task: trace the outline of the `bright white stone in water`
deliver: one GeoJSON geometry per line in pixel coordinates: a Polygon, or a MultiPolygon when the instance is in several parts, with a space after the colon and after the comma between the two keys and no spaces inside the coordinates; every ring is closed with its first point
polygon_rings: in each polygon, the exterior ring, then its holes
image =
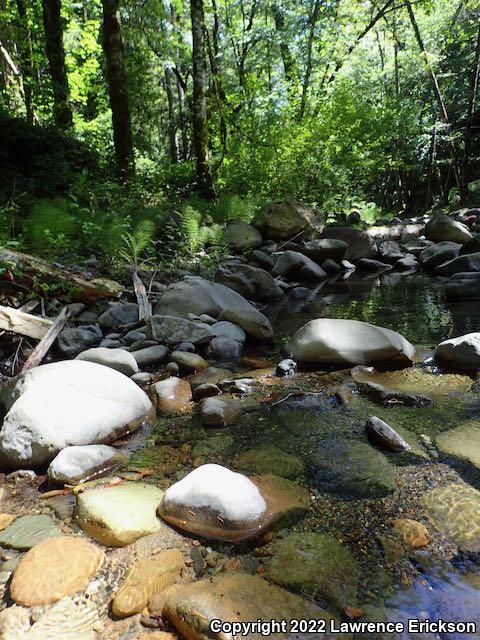
{"type": "Polygon", "coordinates": [[[54,480],[69,483],[74,483],[86,479],[102,470],[110,468],[122,460],[126,460],[126,456],[113,447],[106,445],[87,445],[83,446],[73,446],[67,447],[61,451],[51,463],[47,471],[47,475],[54,480]]]}
{"type": "Polygon", "coordinates": [[[207,464],[199,467],[190,473],[183,479],[170,487],[165,493],[163,504],[169,508],[175,505],[194,507],[202,507],[217,511],[220,516],[231,521],[252,522],[262,516],[266,509],[266,502],[255,484],[247,477],[216,464],[207,464]]]}

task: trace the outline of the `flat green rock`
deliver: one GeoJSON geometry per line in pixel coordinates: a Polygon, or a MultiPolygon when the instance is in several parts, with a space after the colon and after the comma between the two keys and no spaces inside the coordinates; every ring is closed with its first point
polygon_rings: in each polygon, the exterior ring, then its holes
{"type": "Polygon", "coordinates": [[[238,470],[248,474],[256,473],[260,474],[269,473],[274,473],[279,476],[290,479],[296,479],[304,474],[305,470],[305,465],[303,461],[297,457],[273,446],[268,446],[251,449],[243,452],[234,457],[233,463],[233,467],[238,470]]]}
{"type": "Polygon", "coordinates": [[[440,452],[448,456],[453,456],[458,458],[463,461],[468,462],[480,470],[480,422],[477,420],[470,420],[452,429],[443,432],[436,437],[436,445],[440,452]]]}
{"type": "Polygon", "coordinates": [[[26,550],[31,548],[37,544],[50,537],[63,535],[61,531],[56,526],[48,515],[26,515],[18,518],[9,526],[0,533],[0,546],[8,547],[20,550],[26,550]]]}

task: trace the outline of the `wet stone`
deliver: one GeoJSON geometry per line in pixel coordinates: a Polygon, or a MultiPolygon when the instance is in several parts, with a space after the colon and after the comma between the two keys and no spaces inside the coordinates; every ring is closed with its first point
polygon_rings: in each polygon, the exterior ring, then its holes
{"type": "Polygon", "coordinates": [[[239,454],[233,459],[233,466],[240,471],[247,473],[261,474],[268,473],[274,470],[277,475],[285,478],[294,479],[303,476],[305,469],[305,464],[301,459],[291,454],[285,452],[273,446],[250,449],[239,454]]]}
{"type": "Polygon", "coordinates": [[[0,546],[9,547],[21,550],[29,549],[48,538],[62,535],[60,530],[56,526],[48,515],[26,515],[18,518],[4,530],[0,532],[0,546]]]}

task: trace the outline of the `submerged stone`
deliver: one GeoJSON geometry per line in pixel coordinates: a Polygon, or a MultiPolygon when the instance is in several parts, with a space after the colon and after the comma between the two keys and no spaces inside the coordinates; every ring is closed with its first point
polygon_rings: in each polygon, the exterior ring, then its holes
{"type": "Polygon", "coordinates": [[[85,588],[90,580],[99,570],[104,560],[104,555],[103,551],[83,538],[70,536],[60,536],[47,539],[35,546],[22,557],[14,573],[10,588],[10,595],[17,604],[28,607],[50,604],[85,588]]]}
{"type": "Polygon", "coordinates": [[[343,439],[336,440],[330,439],[322,443],[312,461],[317,481],[317,487],[321,490],[327,491],[353,498],[379,498],[390,494],[396,489],[395,476],[395,467],[391,465],[383,454],[369,445],[359,441],[343,439]]]}
{"type": "Polygon", "coordinates": [[[367,436],[372,442],[378,444],[388,450],[397,452],[404,451],[410,451],[411,447],[406,440],[389,425],[378,417],[374,416],[370,416],[367,420],[366,427],[367,436]]]}
{"type": "Polygon", "coordinates": [[[428,491],[424,496],[422,501],[429,515],[443,534],[454,542],[461,550],[476,553],[480,552],[480,492],[469,485],[458,483],[454,483],[428,491]]]}
{"type": "Polygon", "coordinates": [[[295,479],[304,474],[305,470],[305,464],[301,459],[289,453],[287,453],[273,446],[267,446],[250,449],[238,454],[233,461],[233,466],[239,470],[248,473],[262,474],[269,473],[274,470],[277,475],[286,478],[295,479]]]}
{"type": "Polygon", "coordinates": [[[329,535],[307,532],[309,533],[291,533],[274,545],[273,558],[268,568],[268,577],[275,582],[286,588],[303,594],[321,598],[337,610],[342,611],[344,607],[355,603],[359,576],[359,569],[358,564],[351,552],[341,543],[329,535]]]}
{"type": "MultiPolygon", "coordinates": [[[[331,620],[332,616],[309,600],[304,599],[268,582],[260,577],[241,573],[228,573],[192,583],[176,590],[167,601],[165,609],[167,617],[183,637],[194,639],[204,639],[213,636],[210,627],[213,620],[243,622],[302,619],[315,620],[331,620]]],[[[328,632],[315,634],[311,637],[321,637],[325,640],[335,637],[341,640],[346,637],[328,632]]],[[[287,628],[283,633],[276,629],[273,638],[293,638],[287,623],[287,628]]],[[[251,630],[241,636],[247,640],[253,640],[260,637],[259,630],[255,632],[251,630]]],[[[218,637],[230,637],[231,633],[219,633],[218,637]]]]}
{"type": "Polygon", "coordinates": [[[457,458],[460,462],[469,463],[480,471],[480,421],[476,420],[470,420],[454,428],[440,433],[436,438],[436,445],[439,451],[445,455],[457,458]]]}
{"type": "Polygon", "coordinates": [[[48,538],[62,535],[61,532],[48,515],[30,515],[22,516],[18,518],[4,530],[0,532],[0,546],[9,547],[21,550],[29,549],[48,538]]]}
{"type": "Polygon", "coordinates": [[[429,542],[429,533],[426,527],[421,523],[411,519],[403,518],[395,519],[393,523],[395,529],[402,537],[405,543],[414,549],[426,547],[429,542]]]}
{"type": "Polygon", "coordinates": [[[156,510],[162,499],[164,494],[162,490],[152,485],[132,482],[126,482],[117,486],[88,490],[78,494],[74,517],[77,524],[95,539],[109,546],[121,546],[131,543],[141,537],[160,530],[164,525],[156,516],[156,510]]]}

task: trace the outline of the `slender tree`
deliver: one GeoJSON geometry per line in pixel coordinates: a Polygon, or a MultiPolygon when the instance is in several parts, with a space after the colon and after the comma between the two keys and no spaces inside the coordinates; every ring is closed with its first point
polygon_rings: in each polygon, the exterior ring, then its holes
{"type": "Polygon", "coordinates": [[[209,161],[209,144],[206,95],[207,91],[207,71],[205,45],[205,32],[203,0],[190,0],[192,35],[193,91],[192,120],[192,139],[196,162],[198,189],[200,194],[207,198],[214,197],[215,191],[209,161]]]}
{"type": "Polygon", "coordinates": [[[19,31],[20,35],[19,42],[23,80],[24,94],[24,98],[26,110],[27,121],[32,125],[35,118],[33,102],[34,68],[31,33],[25,0],[17,0],[17,8],[19,20],[19,31]]]}
{"type": "Polygon", "coordinates": [[[63,42],[63,33],[61,17],[61,0],[42,0],[43,16],[46,44],[46,52],[49,63],[50,73],[52,81],[54,103],[53,112],[55,121],[57,125],[63,128],[68,128],[72,126],[73,122],[72,113],[70,105],[68,80],[65,63],[65,54],[63,42]]]}
{"type": "Polygon", "coordinates": [[[114,144],[117,168],[119,175],[132,176],[135,170],[130,109],[123,55],[124,50],[120,11],[120,0],[102,0],[103,12],[103,46],[106,62],[106,73],[112,117],[114,144]]]}

